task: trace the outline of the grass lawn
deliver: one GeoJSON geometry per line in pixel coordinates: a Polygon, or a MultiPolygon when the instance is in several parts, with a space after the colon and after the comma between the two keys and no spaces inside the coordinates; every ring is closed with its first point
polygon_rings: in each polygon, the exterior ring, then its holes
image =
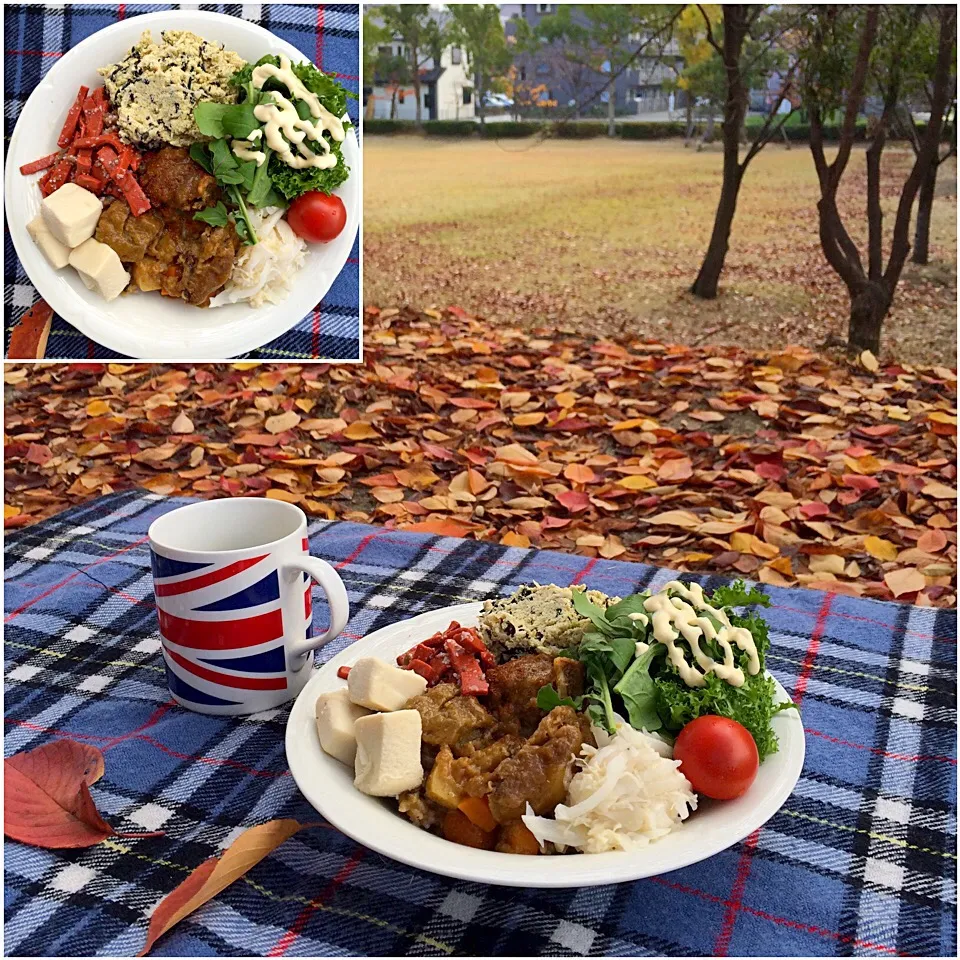
{"type": "MultiPolygon", "coordinates": [[[[737,344],[764,347],[793,342],[815,347],[846,331],[847,291],[822,259],[817,232],[816,205],[818,193],[809,149],[772,145],[757,157],[746,176],[719,299],[703,303],[687,293],[708,241],[722,174],[719,144],[698,153],[678,142],[570,141],[447,141],[404,136],[366,138],[364,168],[364,297],[367,304],[424,308],[458,305],[499,322],[603,333],[629,332],[668,342],[737,344]]],[[[907,265],[886,330],[885,349],[905,361],[954,362],[956,338],[956,166],[951,160],[941,171],[931,242],[935,262],[924,268],[907,265]]],[[[863,150],[856,150],[842,200],[853,235],[862,231],[865,181],[863,150]]],[[[905,176],[911,156],[890,151],[886,163],[891,180],[905,176]]],[[[890,228],[896,191],[886,190],[887,224],[890,228]]]]}

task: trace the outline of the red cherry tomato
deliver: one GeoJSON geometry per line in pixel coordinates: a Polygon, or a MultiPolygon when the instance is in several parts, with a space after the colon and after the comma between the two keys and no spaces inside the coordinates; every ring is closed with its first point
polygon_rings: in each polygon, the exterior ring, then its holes
{"type": "Polygon", "coordinates": [[[731,800],[744,794],[755,779],[759,765],[759,756],[754,739],[746,728],[734,720],[722,716],[706,715],[693,720],[682,729],[674,744],[674,759],[680,761],[680,770],[697,793],[718,800],[731,800]]]}
{"type": "Polygon", "coordinates": [[[311,243],[330,242],[342,232],[346,222],[346,211],[343,203],[339,197],[311,190],[294,200],[287,213],[287,220],[290,226],[298,236],[311,243]]]}

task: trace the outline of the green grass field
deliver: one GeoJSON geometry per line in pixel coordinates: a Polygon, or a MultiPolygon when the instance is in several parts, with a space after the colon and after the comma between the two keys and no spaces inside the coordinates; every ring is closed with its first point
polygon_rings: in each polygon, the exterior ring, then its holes
{"type": "MultiPolygon", "coordinates": [[[[678,142],[437,140],[403,136],[366,138],[364,168],[364,300],[381,307],[410,304],[420,308],[458,304],[495,322],[606,333],[629,332],[665,341],[775,345],[790,341],[815,346],[846,329],[847,292],[823,260],[817,234],[816,205],[818,193],[809,149],[771,145],[752,164],[744,183],[719,299],[701,302],[686,292],[696,273],[709,236],[720,184],[721,160],[718,144],[697,153],[678,142]]],[[[956,167],[951,161],[942,171],[931,242],[935,262],[924,268],[908,265],[886,328],[886,345],[903,360],[938,359],[956,355],[956,167]]],[[[843,199],[855,236],[863,216],[864,156],[859,150],[852,161],[843,199]]],[[[890,177],[903,177],[910,159],[905,153],[888,153],[890,177]]],[[[894,192],[884,200],[892,211],[894,192]]]]}

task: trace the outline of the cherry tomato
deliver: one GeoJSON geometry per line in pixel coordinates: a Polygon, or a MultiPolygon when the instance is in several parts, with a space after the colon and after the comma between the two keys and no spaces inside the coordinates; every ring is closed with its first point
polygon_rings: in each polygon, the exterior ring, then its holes
{"type": "Polygon", "coordinates": [[[759,765],[759,756],[754,739],[746,728],[734,720],[722,716],[704,715],[692,721],[683,728],[675,741],[673,758],[680,761],[680,771],[689,781],[695,792],[717,800],[731,800],[744,794],[755,779],[759,765]]]}
{"type": "Polygon", "coordinates": [[[296,234],[308,242],[314,243],[329,242],[336,238],[342,231],[346,222],[346,213],[344,205],[339,197],[316,191],[311,191],[302,195],[292,202],[287,214],[287,221],[296,234]]]}

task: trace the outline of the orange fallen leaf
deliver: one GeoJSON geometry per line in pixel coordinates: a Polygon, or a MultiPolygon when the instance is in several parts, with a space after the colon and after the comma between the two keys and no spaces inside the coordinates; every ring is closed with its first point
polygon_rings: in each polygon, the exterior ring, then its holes
{"type": "Polygon", "coordinates": [[[86,412],[89,417],[100,417],[112,412],[108,403],[101,399],[95,399],[88,402],[86,406],[86,412]]]}
{"type": "Polygon", "coordinates": [[[690,478],[693,473],[693,465],[691,459],[684,457],[679,458],[672,458],[664,462],[660,467],[657,474],[658,479],[667,483],[681,482],[690,478]]]}
{"type": "Polygon", "coordinates": [[[941,529],[929,529],[920,536],[917,541],[917,547],[922,550],[928,553],[936,553],[942,550],[947,544],[947,538],[941,529]]]}
{"type": "Polygon", "coordinates": [[[463,537],[477,528],[477,525],[447,518],[434,518],[404,526],[405,530],[448,537],[463,537]]]}
{"type": "Polygon", "coordinates": [[[366,421],[358,420],[349,425],[343,432],[344,436],[352,440],[358,440],[379,438],[379,433],[373,425],[366,421]]]}
{"type": "Polygon", "coordinates": [[[532,412],[528,413],[519,414],[513,418],[513,424],[519,427],[533,426],[541,422],[547,416],[542,412],[532,412]]]}
{"type": "Polygon", "coordinates": [[[596,475],[590,467],[580,464],[569,464],[564,470],[564,477],[574,483],[585,484],[591,483],[596,479],[596,475]]]}
{"type": "Polygon", "coordinates": [[[509,531],[501,537],[500,541],[501,545],[527,548],[531,546],[531,540],[525,535],[519,534],[513,531],[509,531]]]}
{"type": "Polygon", "coordinates": [[[280,819],[250,828],[240,835],[219,858],[211,858],[202,863],[180,884],[159,902],[151,916],[145,944],[138,956],[146,956],[158,939],[186,917],[202,906],[245,874],[280,845],[304,827],[293,819],[280,819]]]}
{"type": "Polygon", "coordinates": [[[104,772],[103,754],[93,746],[65,739],[54,741],[30,751],[13,755],[4,761],[4,832],[6,836],[24,843],[51,849],[90,847],[114,834],[114,830],[99,814],[88,789],[104,772]]]}

